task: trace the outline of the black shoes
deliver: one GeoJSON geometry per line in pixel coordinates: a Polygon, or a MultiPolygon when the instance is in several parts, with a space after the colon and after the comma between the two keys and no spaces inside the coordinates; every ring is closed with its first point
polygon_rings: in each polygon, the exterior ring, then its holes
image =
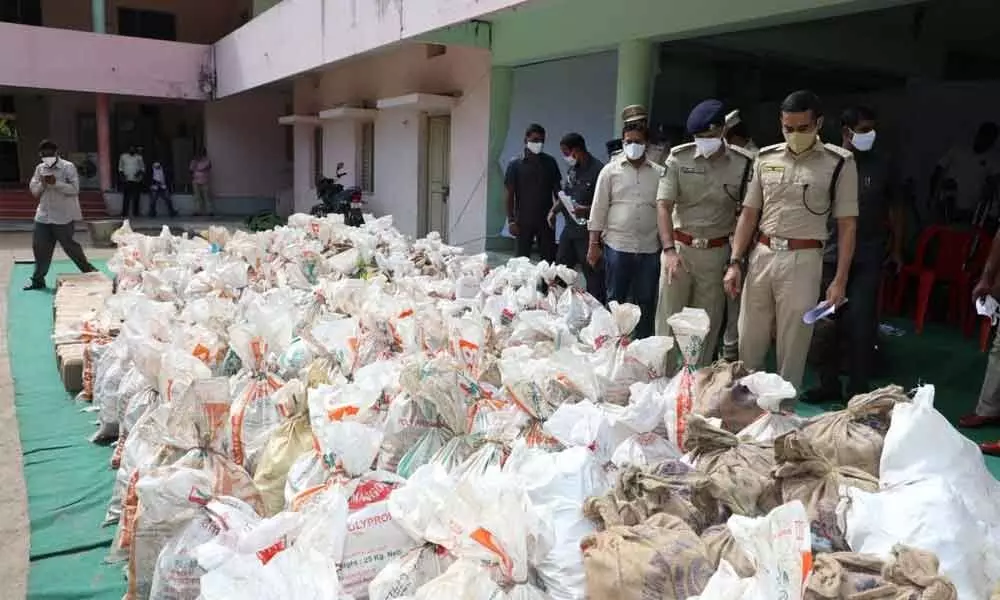
{"type": "Polygon", "coordinates": [[[39,282],[32,280],[28,280],[30,281],[23,286],[23,291],[33,291],[44,290],[48,288],[44,282],[39,282]]]}

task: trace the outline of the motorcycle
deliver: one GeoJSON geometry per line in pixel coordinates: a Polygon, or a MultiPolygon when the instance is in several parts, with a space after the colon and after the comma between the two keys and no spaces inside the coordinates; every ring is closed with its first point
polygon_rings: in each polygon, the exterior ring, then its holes
{"type": "Polygon", "coordinates": [[[347,174],[343,169],[344,163],[337,163],[335,176],[331,178],[320,178],[317,183],[317,197],[320,202],[312,207],[310,212],[313,216],[324,217],[330,214],[340,214],[344,216],[345,224],[356,227],[361,226],[364,222],[362,209],[364,204],[361,187],[345,187],[339,180],[347,174]]]}

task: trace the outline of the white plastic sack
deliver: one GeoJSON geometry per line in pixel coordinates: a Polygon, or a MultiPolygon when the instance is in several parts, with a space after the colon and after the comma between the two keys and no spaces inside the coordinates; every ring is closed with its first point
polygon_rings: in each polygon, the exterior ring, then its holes
{"type": "Polygon", "coordinates": [[[730,565],[722,561],[720,568],[709,581],[702,595],[688,600],[794,600],[803,599],[805,579],[812,565],[811,536],[809,529],[809,519],[803,504],[797,500],[775,508],[766,517],[752,518],[737,516],[730,517],[728,524],[736,542],[750,557],[757,570],[755,575],[738,582],[733,577],[735,573],[730,565]]]}
{"type": "Polygon", "coordinates": [[[611,458],[611,462],[618,468],[623,468],[629,466],[648,468],[667,460],[680,459],[684,454],[670,441],[652,432],[639,434],[634,434],[618,445],[611,458]]]}
{"type": "Polygon", "coordinates": [[[767,412],[738,432],[737,436],[742,439],[760,442],[769,442],[787,433],[800,429],[805,420],[792,413],[784,413],[781,409],[783,402],[795,398],[797,393],[793,385],[777,374],[764,372],[757,372],[740,379],[738,384],[745,386],[756,400],[757,405],[767,412]]]}

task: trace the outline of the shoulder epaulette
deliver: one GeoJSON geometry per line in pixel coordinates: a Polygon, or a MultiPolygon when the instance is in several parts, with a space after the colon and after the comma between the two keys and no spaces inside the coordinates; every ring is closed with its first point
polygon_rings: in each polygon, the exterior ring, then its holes
{"type": "Polygon", "coordinates": [[[696,148],[696,143],[692,142],[682,144],[678,145],[671,148],[670,153],[671,155],[675,155],[687,151],[692,150],[696,148]]]}
{"type": "Polygon", "coordinates": [[[757,156],[767,153],[778,151],[783,151],[787,145],[784,143],[779,143],[777,144],[771,145],[760,149],[757,156]]]}
{"type": "Polygon", "coordinates": [[[748,151],[741,147],[733,145],[728,145],[728,149],[741,156],[751,161],[754,160],[755,157],[753,153],[748,151]]]}
{"type": "Polygon", "coordinates": [[[839,158],[848,159],[853,159],[854,157],[853,152],[842,147],[831,143],[824,143],[824,148],[828,151],[834,154],[839,158]]]}

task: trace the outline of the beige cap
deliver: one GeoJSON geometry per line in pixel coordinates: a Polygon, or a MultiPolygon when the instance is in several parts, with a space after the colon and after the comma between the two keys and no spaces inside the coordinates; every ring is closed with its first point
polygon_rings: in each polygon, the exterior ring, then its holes
{"type": "Polygon", "coordinates": [[[622,117],[623,123],[627,123],[645,120],[648,120],[648,113],[645,107],[641,105],[629,105],[622,110],[622,117]]]}

